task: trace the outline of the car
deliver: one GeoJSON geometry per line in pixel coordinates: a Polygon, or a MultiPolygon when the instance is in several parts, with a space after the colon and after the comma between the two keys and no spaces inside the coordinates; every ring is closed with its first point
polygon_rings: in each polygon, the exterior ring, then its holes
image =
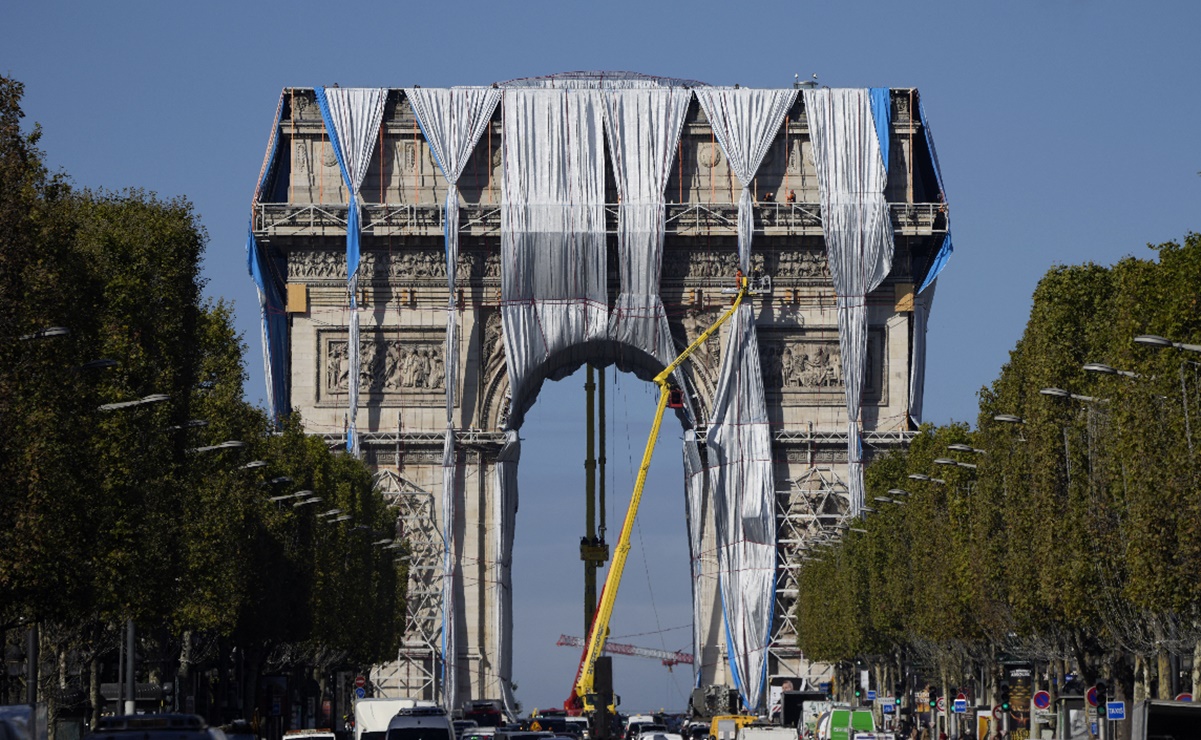
{"type": "Polygon", "coordinates": [[[445,710],[435,706],[422,706],[399,710],[389,723],[385,740],[455,740],[455,734],[453,725],[445,710]]]}
{"type": "Polygon", "coordinates": [[[644,734],[657,734],[667,733],[668,729],[664,724],[653,722],[631,722],[627,727],[626,736],[626,740],[637,740],[644,734]]]}
{"type": "Polygon", "coordinates": [[[197,715],[173,714],[120,715],[100,718],[94,733],[90,736],[90,740],[225,740],[225,733],[217,727],[209,727],[203,718],[197,715]]]}
{"type": "Polygon", "coordinates": [[[465,732],[478,728],[478,723],[472,719],[460,719],[451,721],[454,729],[456,738],[462,738],[465,732]]]}
{"type": "Polygon", "coordinates": [[[464,732],[459,740],[494,740],[497,727],[480,727],[478,726],[464,731],[464,732]]]}
{"type": "Polygon", "coordinates": [[[643,732],[638,736],[638,740],[684,740],[681,734],[662,731],[654,730],[656,731],[647,731],[643,732]]]}

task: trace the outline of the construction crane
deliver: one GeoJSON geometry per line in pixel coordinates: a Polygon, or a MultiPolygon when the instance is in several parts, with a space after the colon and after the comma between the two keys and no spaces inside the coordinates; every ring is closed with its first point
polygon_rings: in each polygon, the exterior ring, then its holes
{"type": "MultiPolygon", "coordinates": [[[[658,659],[669,669],[678,664],[685,664],[690,665],[694,663],[694,656],[689,653],[648,648],[606,641],[601,653],[658,659]]],[[[581,648],[585,646],[585,641],[577,636],[561,635],[555,645],[581,648]]]]}
{"type": "Polygon", "coordinates": [[[736,287],[722,292],[736,294],[730,306],[715,323],[699,335],[689,346],[653,379],[660,391],[657,407],[636,480],[635,486],[596,610],[570,695],[564,703],[565,710],[573,714],[596,712],[595,664],[605,647],[614,604],[630,547],[630,539],[664,412],[667,407],[680,408],[683,404],[683,394],[671,381],[671,375],[731,317],[736,313],[744,298],[751,294],[751,281],[739,271],[736,275],[736,287]]]}

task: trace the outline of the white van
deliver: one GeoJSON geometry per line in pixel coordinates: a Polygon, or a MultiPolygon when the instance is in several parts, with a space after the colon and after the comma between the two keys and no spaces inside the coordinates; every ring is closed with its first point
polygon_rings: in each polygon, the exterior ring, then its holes
{"type": "Polygon", "coordinates": [[[420,706],[437,706],[431,702],[404,698],[361,698],[354,702],[355,740],[384,740],[390,721],[399,711],[420,706]]]}
{"type": "Polygon", "coordinates": [[[401,709],[389,722],[385,740],[456,740],[453,725],[445,710],[440,707],[425,706],[401,709]]]}

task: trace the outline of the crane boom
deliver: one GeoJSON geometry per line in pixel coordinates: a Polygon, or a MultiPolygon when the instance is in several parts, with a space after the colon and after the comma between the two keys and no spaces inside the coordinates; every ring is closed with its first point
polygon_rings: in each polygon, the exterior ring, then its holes
{"type": "Polygon", "coordinates": [[[736,276],[737,292],[731,306],[707,329],[703,332],[652,380],[660,389],[656,411],[638,473],[634,489],[595,614],[571,693],[563,705],[571,712],[590,712],[595,710],[593,705],[596,661],[603,651],[607,640],[609,623],[629,550],[633,524],[636,517],[661,423],[671,390],[670,378],[673,372],[737,311],[742,301],[750,293],[750,280],[739,271],[736,276]]]}
{"type": "MultiPolygon", "coordinates": [[[[694,664],[694,658],[692,654],[681,651],[673,651],[643,647],[606,641],[602,653],[650,658],[661,660],[663,664],[669,667],[679,664],[694,664]]],[[[585,641],[577,636],[561,635],[556,643],[557,646],[578,647],[585,647],[585,641]]]]}

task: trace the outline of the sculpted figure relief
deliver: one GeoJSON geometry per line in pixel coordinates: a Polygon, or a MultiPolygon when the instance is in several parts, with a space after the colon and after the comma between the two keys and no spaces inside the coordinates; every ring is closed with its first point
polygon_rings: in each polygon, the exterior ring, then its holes
{"type": "Polygon", "coordinates": [[[765,387],[780,389],[807,389],[840,388],[843,383],[840,352],[837,342],[769,342],[761,342],[760,351],[765,387]]]}
{"type": "MultiPolygon", "coordinates": [[[[426,341],[408,341],[397,338],[376,338],[375,341],[363,341],[360,347],[359,387],[361,392],[382,393],[408,390],[423,391],[443,391],[446,380],[441,343],[426,341]]],[[[347,393],[349,389],[349,367],[348,340],[334,339],[327,342],[324,385],[327,394],[347,393]]]]}

